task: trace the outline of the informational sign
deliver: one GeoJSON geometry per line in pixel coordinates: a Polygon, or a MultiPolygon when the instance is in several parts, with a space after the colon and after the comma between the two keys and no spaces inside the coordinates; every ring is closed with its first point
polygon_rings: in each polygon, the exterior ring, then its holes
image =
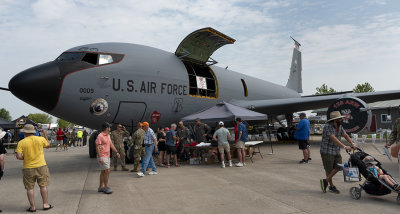
{"type": "Polygon", "coordinates": [[[16,125],[17,128],[23,128],[26,123],[26,118],[21,118],[17,120],[16,125]]]}
{"type": "Polygon", "coordinates": [[[337,100],[329,106],[327,113],[328,121],[330,118],[330,113],[334,111],[339,111],[343,117],[342,125],[345,130],[348,134],[353,133],[357,133],[364,129],[367,125],[369,126],[372,118],[372,114],[370,110],[367,110],[368,106],[365,102],[358,98],[352,97],[344,97],[346,98],[341,98],[337,100]]]}
{"type": "Polygon", "coordinates": [[[197,86],[197,88],[202,89],[207,89],[207,85],[206,78],[198,76],[196,76],[197,86]]]}

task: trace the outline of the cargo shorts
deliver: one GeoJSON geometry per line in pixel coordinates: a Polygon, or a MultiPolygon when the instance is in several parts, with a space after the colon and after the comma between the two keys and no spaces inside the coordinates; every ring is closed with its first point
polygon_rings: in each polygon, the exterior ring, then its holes
{"type": "Polygon", "coordinates": [[[334,155],[321,153],[321,156],[324,168],[327,174],[328,173],[332,172],[333,169],[335,169],[339,171],[343,169],[342,167],[337,165],[342,163],[342,158],[340,154],[338,155],[334,155]]]}
{"type": "Polygon", "coordinates": [[[33,189],[36,182],[37,182],[40,188],[46,187],[49,185],[50,179],[50,174],[47,165],[36,168],[27,168],[23,169],[23,183],[25,187],[25,189],[29,190],[33,189]]]}

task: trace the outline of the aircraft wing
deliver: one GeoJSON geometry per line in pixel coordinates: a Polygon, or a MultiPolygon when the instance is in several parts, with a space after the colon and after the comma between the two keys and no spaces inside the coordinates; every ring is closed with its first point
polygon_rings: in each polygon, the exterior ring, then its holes
{"type": "Polygon", "coordinates": [[[307,110],[311,110],[321,108],[326,108],[331,104],[337,99],[345,97],[356,97],[362,99],[364,102],[369,103],[379,101],[389,100],[400,99],[400,90],[392,90],[390,91],[371,92],[363,93],[348,93],[344,94],[324,95],[305,96],[298,98],[273,99],[271,100],[232,100],[230,103],[238,106],[254,110],[255,111],[271,115],[278,115],[295,112],[307,110]]]}

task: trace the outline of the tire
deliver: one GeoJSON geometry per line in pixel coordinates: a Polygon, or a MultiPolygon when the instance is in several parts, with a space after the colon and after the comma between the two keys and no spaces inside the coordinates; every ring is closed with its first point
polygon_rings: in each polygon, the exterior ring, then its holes
{"type": "Polygon", "coordinates": [[[97,137],[100,132],[96,131],[94,132],[93,132],[89,139],[89,157],[92,158],[96,158],[97,154],[96,153],[96,147],[95,142],[97,137]]]}
{"type": "Polygon", "coordinates": [[[350,189],[350,195],[352,199],[359,200],[361,197],[361,188],[353,187],[351,188],[350,189]]]}

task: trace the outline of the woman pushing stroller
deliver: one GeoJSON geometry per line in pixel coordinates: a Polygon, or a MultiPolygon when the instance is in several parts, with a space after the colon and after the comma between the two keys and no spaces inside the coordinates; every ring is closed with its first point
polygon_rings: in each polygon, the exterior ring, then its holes
{"type": "Polygon", "coordinates": [[[367,167],[368,170],[371,171],[374,176],[383,181],[395,190],[400,190],[400,185],[390,176],[386,174],[384,174],[383,170],[376,166],[377,162],[375,160],[372,156],[366,156],[363,160],[363,161],[367,167]]]}

